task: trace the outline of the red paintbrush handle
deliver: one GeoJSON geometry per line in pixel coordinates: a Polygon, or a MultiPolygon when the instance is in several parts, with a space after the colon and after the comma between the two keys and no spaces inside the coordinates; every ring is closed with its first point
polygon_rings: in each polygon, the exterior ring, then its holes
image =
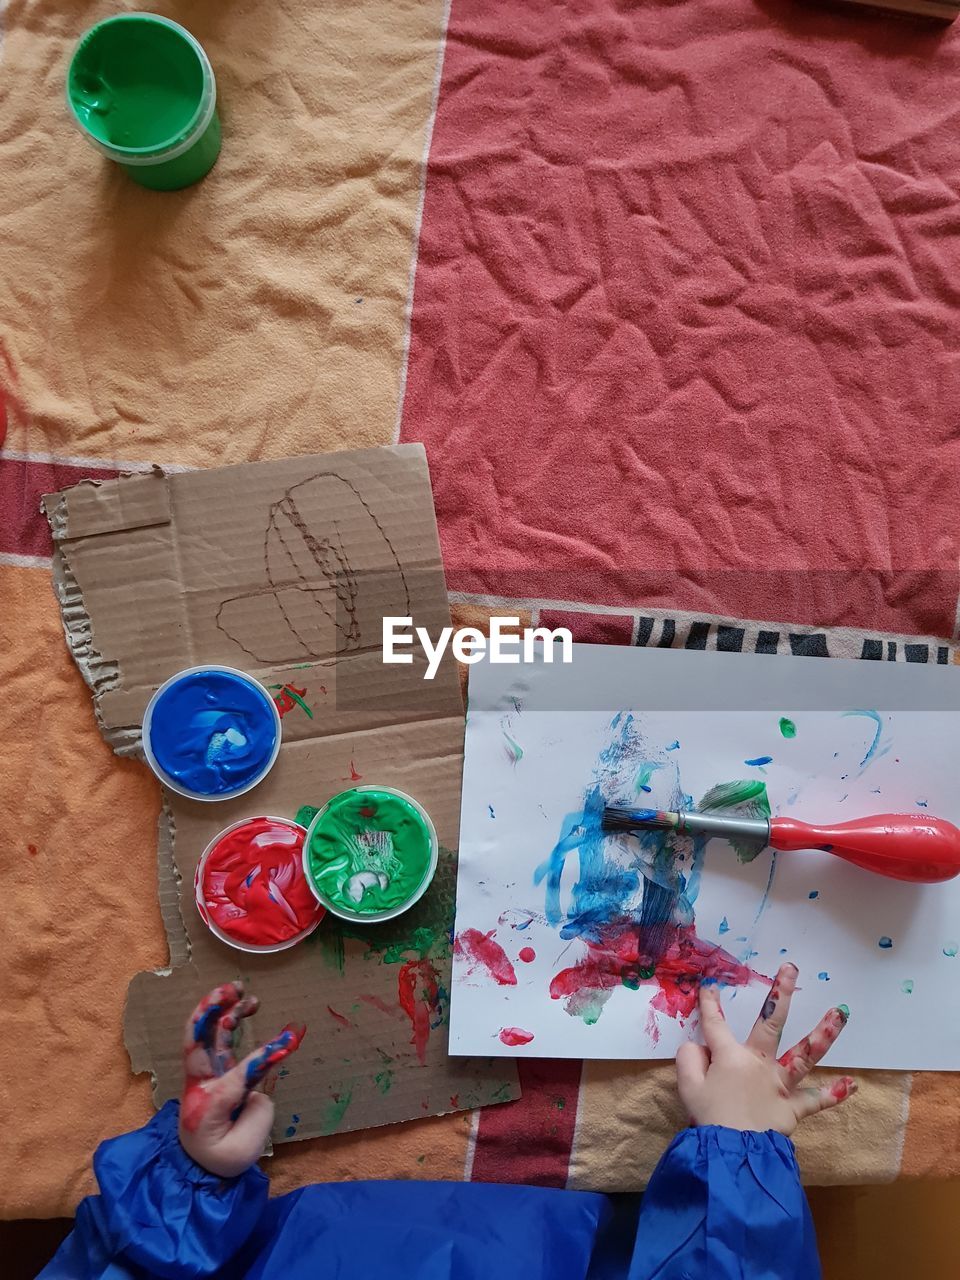
{"type": "Polygon", "coordinates": [[[960,829],[942,819],[917,813],[905,814],[880,814],[829,826],[814,825],[788,818],[777,817],[771,820],[770,845],[777,850],[824,849],[859,867],[899,880],[919,882],[935,882],[949,880],[960,874],[960,829]]]}

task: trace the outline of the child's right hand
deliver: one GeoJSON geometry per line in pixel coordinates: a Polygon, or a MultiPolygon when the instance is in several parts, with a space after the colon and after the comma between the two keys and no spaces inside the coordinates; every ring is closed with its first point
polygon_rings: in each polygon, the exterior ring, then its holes
{"type": "Polygon", "coordinates": [[[717,985],[700,986],[699,1001],[704,1046],[690,1042],[679,1046],[676,1063],[679,1095],[695,1125],[715,1125],[740,1130],[777,1131],[789,1137],[803,1118],[839,1104],[856,1091],[856,1082],[847,1075],[820,1087],[804,1085],[807,1076],[838,1037],[850,1015],[844,1006],[829,1010],[810,1034],[778,1058],[780,1041],[798,974],[797,966],[785,963],[779,970],[755,1024],[744,1045],[737,1041],[725,1021],[717,985]]]}
{"type": "Polygon", "coordinates": [[[220,1177],[236,1177],[257,1161],[263,1150],[273,1122],[274,1106],[271,1098],[255,1090],[274,1068],[299,1047],[306,1028],[288,1024],[276,1039],[258,1048],[237,1065],[233,1050],[233,1036],[241,1020],[256,1011],[259,1002],[255,996],[245,996],[241,982],[222,985],[203,998],[186,1023],[184,1042],[184,1092],[181,1104],[179,1134],[182,1147],[198,1164],[220,1177]]]}

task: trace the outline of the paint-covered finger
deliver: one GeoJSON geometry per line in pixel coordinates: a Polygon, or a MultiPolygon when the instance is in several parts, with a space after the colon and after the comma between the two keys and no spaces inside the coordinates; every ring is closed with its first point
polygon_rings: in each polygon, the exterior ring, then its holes
{"type": "Polygon", "coordinates": [[[776,1056],[797,980],[798,970],[794,964],[788,963],[781,966],[765,999],[757,1019],[746,1041],[747,1046],[764,1055],[776,1056]]]}
{"type": "Polygon", "coordinates": [[[221,985],[206,994],[192,1012],[186,1023],[184,1041],[184,1052],[188,1054],[198,1046],[208,1051],[214,1048],[218,1024],[222,1015],[233,1008],[242,999],[243,993],[242,983],[234,982],[221,985]]]}
{"type": "Polygon", "coordinates": [[[259,1006],[259,999],[253,995],[244,997],[230,1009],[223,1013],[217,1025],[213,1055],[215,1073],[220,1076],[235,1065],[234,1048],[234,1036],[241,1020],[255,1013],[259,1006]]]}
{"type": "Polygon", "coordinates": [[[820,1087],[807,1087],[798,1091],[798,1116],[802,1118],[835,1107],[857,1092],[858,1084],[851,1076],[843,1076],[820,1087]]]}
{"type": "Polygon", "coordinates": [[[722,1007],[719,987],[715,982],[702,981],[699,990],[699,1005],[702,1034],[707,1047],[713,1055],[736,1042],[726,1022],[722,1007]]]}
{"type": "Polygon", "coordinates": [[[302,1024],[288,1024],[277,1037],[250,1054],[234,1068],[225,1079],[230,1079],[232,1083],[243,1091],[248,1091],[256,1087],[270,1071],[277,1067],[292,1053],[298,1048],[306,1032],[306,1027],[302,1024]]]}
{"type": "Polygon", "coordinates": [[[821,1060],[841,1033],[849,1018],[849,1009],[844,1004],[828,1011],[813,1031],[780,1057],[779,1061],[782,1077],[788,1088],[795,1088],[821,1060]]]}

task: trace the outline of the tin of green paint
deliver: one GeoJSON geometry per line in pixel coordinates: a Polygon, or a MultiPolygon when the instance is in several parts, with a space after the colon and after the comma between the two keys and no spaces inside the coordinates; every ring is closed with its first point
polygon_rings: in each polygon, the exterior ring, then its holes
{"type": "Polygon", "coordinates": [[[307,881],[320,903],[337,917],[359,923],[374,923],[394,918],[416,903],[425,893],[435,874],[439,847],[434,825],[425,809],[408,794],[390,787],[362,786],[336,794],[313,818],[304,841],[303,862],[307,881]]]}
{"type": "Polygon", "coordinates": [[[91,28],[79,41],[68,70],[66,91],[69,110],[89,141],[142,185],[157,190],[176,190],[201,180],[212,167],[220,151],[220,124],[216,109],[216,83],[207,55],[197,40],[179,24],[153,13],[135,13],[112,16],[91,28]]]}

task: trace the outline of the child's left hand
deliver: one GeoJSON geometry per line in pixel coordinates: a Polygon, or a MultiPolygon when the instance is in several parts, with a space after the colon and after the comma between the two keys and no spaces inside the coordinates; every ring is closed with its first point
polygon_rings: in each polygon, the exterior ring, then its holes
{"type": "Polygon", "coordinates": [[[255,1012],[259,1003],[255,996],[245,996],[241,982],[222,985],[205,996],[186,1022],[184,1045],[185,1084],[181,1104],[179,1134],[182,1148],[200,1165],[220,1177],[236,1177],[256,1162],[262,1153],[273,1122],[274,1109],[273,1100],[255,1089],[275,1067],[299,1047],[306,1027],[288,1024],[276,1039],[260,1047],[237,1065],[233,1050],[233,1037],[240,1020],[255,1012]]]}

